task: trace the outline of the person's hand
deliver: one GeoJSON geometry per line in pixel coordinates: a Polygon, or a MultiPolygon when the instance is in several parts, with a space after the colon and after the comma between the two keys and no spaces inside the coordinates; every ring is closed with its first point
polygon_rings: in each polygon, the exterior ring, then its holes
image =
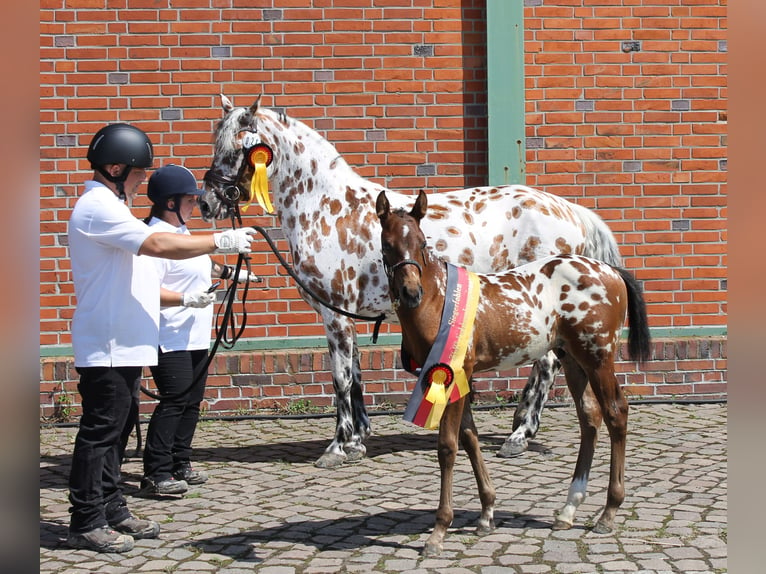
{"type": "Polygon", "coordinates": [[[213,236],[217,253],[251,253],[250,244],[253,239],[252,236],[255,232],[255,229],[251,227],[245,227],[214,233],[213,236]]]}
{"type": "Polygon", "coordinates": [[[239,283],[246,282],[262,282],[263,279],[250,272],[246,269],[241,269],[237,275],[233,280],[239,283]]]}
{"type": "Polygon", "coordinates": [[[208,306],[214,302],[216,297],[214,293],[209,293],[206,291],[201,291],[197,292],[184,292],[182,296],[182,304],[184,307],[203,308],[208,306]]]}

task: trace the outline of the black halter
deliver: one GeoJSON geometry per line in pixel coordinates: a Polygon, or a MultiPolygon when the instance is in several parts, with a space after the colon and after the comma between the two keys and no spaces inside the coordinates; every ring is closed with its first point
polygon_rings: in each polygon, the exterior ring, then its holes
{"type": "Polygon", "coordinates": [[[393,265],[389,265],[384,261],[384,271],[388,278],[390,283],[393,281],[395,272],[399,269],[407,265],[414,265],[418,270],[421,277],[422,275],[422,268],[420,264],[416,261],[411,259],[406,259],[396,263],[393,265]]]}

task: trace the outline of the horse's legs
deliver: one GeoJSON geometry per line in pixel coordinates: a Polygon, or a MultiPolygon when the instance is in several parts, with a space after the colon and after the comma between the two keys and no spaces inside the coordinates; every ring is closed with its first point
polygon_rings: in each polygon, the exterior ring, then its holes
{"type": "Polygon", "coordinates": [[[422,553],[425,556],[436,556],[440,554],[443,548],[442,543],[447,530],[451,524],[454,515],[452,501],[453,474],[458,445],[458,433],[461,425],[462,413],[467,397],[447,405],[440,422],[437,447],[438,458],[440,469],[440,499],[436,514],[435,526],[426,543],[422,553]]]}
{"type": "Polygon", "coordinates": [[[627,426],[629,406],[615,375],[613,361],[604,364],[591,375],[591,385],[601,407],[603,417],[609,433],[611,445],[610,464],[610,473],[606,505],[602,514],[593,530],[597,533],[610,533],[613,529],[616,512],[624,500],[625,495],[624,480],[627,426]]]}
{"type": "Polygon", "coordinates": [[[466,400],[460,427],[460,441],[469,457],[477,483],[482,509],[477,528],[477,534],[482,535],[490,533],[495,527],[493,515],[496,496],[495,490],[480,449],[478,434],[474,421],[470,404],[470,400],[466,400]]]}
{"type": "Polygon", "coordinates": [[[366,448],[363,442],[371,433],[371,429],[369,417],[364,404],[361,374],[359,351],[355,333],[354,335],[352,361],[351,382],[351,402],[353,425],[353,431],[351,440],[342,446],[347,456],[346,462],[357,462],[366,456],[366,448]]]}
{"type": "Polygon", "coordinates": [[[557,515],[553,526],[553,530],[562,530],[571,528],[574,522],[574,516],[578,506],[585,500],[587,492],[587,485],[598,435],[598,430],[602,421],[601,409],[588,381],[585,371],[568,355],[560,355],[564,368],[567,384],[575,404],[580,427],[580,443],[577,461],[568,492],[566,504],[557,515]]]}
{"type": "Polygon", "coordinates": [[[535,436],[539,428],[540,416],[556,375],[562,366],[553,352],[550,352],[534,363],[528,380],[523,390],[514,415],[512,433],[506,440],[498,452],[498,457],[512,457],[523,453],[528,447],[528,439],[535,436]]]}
{"type": "Polygon", "coordinates": [[[336,436],[320,458],[315,462],[315,466],[322,468],[330,468],[337,467],[350,458],[357,461],[365,455],[365,448],[362,442],[370,432],[369,421],[362,399],[361,379],[355,327],[352,321],[344,317],[327,312],[323,314],[328,343],[330,366],[336,398],[336,436]],[[363,429],[360,434],[359,428],[363,429]]]}

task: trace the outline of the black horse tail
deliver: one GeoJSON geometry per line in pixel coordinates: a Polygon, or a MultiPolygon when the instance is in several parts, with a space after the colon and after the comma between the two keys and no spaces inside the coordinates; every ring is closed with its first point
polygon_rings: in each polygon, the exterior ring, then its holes
{"type": "Polygon", "coordinates": [[[651,339],[642,288],[640,284],[630,272],[621,268],[615,268],[622,278],[626,286],[628,294],[628,319],[629,325],[628,348],[630,359],[643,363],[651,359],[651,339]]]}

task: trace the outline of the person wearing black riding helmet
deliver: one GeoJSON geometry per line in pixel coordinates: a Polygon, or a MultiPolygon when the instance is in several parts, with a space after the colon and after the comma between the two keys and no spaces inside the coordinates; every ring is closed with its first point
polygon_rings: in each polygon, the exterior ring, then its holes
{"type": "Polygon", "coordinates": [[[155,230],[133,216],[126,202],[132,202],[154,159],[151,141],[144,131],[129,124],[117,123],[102,127],[92,138],[86,155],[94,174],[84,184],[85,190],[73,208],[68,225],[68,244],[76,302],[71,328],[74,365],[80,377],[78,388],[81,398],[82,411],[72,457],[69,480],[70,522],[67,542],[69,546],[104,552],[124,552],[133,548],[134,539],[158,537],[160,527],[156,522],[137,518],[129,510],[120,486],[120,465],[123,449],[122,436],[129,423],[143,367],[156,365],[159,339],[160,283],[151,258],[182,259],[215,253],[249,253],[254,228],[243,228],[214,233],[180,234],[155,230]]]}
{"type": "MultiPolygon", "coordinates": [[[[158,364],[151,367],[152,376],[161,397],[153,412],[148,428],[143,456],[144,473],[139,496],[159,496],[184,493],[190,485],[203,484],[208,478],[204,471],[193,470],[191,465],[192,441],[199,417],[201,403],[204,397],[213,313],[212,303],[216,297],[211,292],[211,278],[231,277],[231,267],[212,261],[207,254],[183,260],[154,259],[161,284],[161,306],[158,364]]],[[[152,202],[150,215],[144,220],[152,229],[189,235],[185,222],[191,217],[201,191],[192,172],[181,165],[168,164],[155,171],[148,181],[147,195],[152,202]]],[[[242,269],[237,279],[243,281],[258,281],[257,277],[242,269]]]]}

